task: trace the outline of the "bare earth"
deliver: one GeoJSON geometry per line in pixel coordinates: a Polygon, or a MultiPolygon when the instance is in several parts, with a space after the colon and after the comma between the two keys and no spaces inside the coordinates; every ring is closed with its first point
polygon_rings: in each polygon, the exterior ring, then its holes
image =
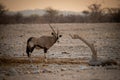
{"type": "MultiPolygon", "coordinates": [[[[120,27],[120,23],[91,23],[85,24],[87,23],[77,24],[68,23],[64,24],[52,24],[57,31],[57,27],[63,36],[59,41],[61,42],[54,44],[49,50],[47,54],[48,62],[50,63],[44,63],[43,61],[37,62],[30,63],[25,52],[26,48],[26,42],[28,38],[32,36],[39,37],[43,35],[51,35],[51,29],[50,29],[48,24],[18,24],[4,25],[0,25],[0,80],[120,80],[120,27]],[[91,58],[91,51],[83,42],[78,39],[73,39],[68,35],[71,34],[77,34],[89,42],[93,44],[94,44],[95,48],[96,49],[98,54],[98,58],[105,59],[111,59],[116,60],[119,64],[117,65],[113,65],[107,66],[109,65],[103,66],[89,66],[86,61],[89,61],[91,58]],[[20,62],[16,60],[16,58],[21,60],[21,58],[26,60],[24,60],[20,62]],[[6,60],[5,62],[4,58],[10,59],[8,61],[6,60]]],[[[32,54],[33,59],[39,58],[41,60],[43,60],[43,50],[34,50],[32,54]]]]}

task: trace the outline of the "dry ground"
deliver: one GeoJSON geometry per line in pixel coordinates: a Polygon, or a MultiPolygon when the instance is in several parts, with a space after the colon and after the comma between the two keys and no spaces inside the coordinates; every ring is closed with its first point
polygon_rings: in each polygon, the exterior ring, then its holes
{"type": "MultiPolygon", "coordinates": [[[[118,23],[104,23],[84,24],[86,23],[80,24],[71,24],[73,23],[67,24],[52,24],[56,30],[58,28],[60,32],[63,36],[60,40],[60,42],[55,44],[54,46],[50,48],[47,54],[47,59],[48,57],[51,62],[46,64],[45,63],[40,61],[40,62],[32,64],[30,64],[25,52],[27,39],[32,36],[39,37],[43,35],[51,35],[51,30],[47,24],[22,24],[0,25],[0,57],[2,60],[0,60],[0,80],[14,80],[12,79],[19,80],[69,80],[120,80],[120,65],[115,65],[107,66],[101,67],[103,66],[98,66],[92,67],[94,66],[89,66],[85,63],[83,63],[82,64],[82,60],[86,60],[84,62],[89,61],[91,58],[91,54],[92,54],[90,50],[82,41],[73,39],[68,35],[71,34],[77,34],[85,39],[89,42],[93,44],[94,44],[98,54],[98,57],[104,59],[113,59],[120,63],[120,24],[118,23]],[[26,60],[19,63],[15,61],[10,61],[14,58],[18,59],[22,58],[26,59],[26,60]],[[7,58],[10,60],[6,61],[2,59],[7,58]],[[57,60],[58,62],[54,61],[57,60]]],[[[42,57],[43,55],[43,50],[33,50],[35,51],[31,54],[33,58],[38,57],[42,57]]]]}

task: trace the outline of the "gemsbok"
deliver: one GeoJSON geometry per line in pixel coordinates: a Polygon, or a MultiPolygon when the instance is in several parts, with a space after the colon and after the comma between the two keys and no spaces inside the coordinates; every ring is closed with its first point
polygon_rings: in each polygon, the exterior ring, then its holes
{"type": "Polygon", "coordinates": [[[42,36],[38,38],[36,37],[30,37],[27,41],[26,52],[28,57],[31,57],[31,53],[32,53],[34,49],[43,49],[44,51],[44,59],[46,59],[46,54],[49,48],[51,48],[56,42],[56,40],[57,42],[59,38],[63,36],[61,35],[59,35],[59,30],[55,31],[51,25],[49,23],[49,25],[53,32],[51,34],[53,35],[49,36],[42,36]]]}

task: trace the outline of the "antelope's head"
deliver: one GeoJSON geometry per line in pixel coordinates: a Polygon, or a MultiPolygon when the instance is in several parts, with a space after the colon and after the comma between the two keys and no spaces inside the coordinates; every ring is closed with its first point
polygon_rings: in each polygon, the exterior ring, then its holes
{"type": "Polygon", "coordinates": [[[57,33],[53,28],[49,23],[49,25],[53,32],[51,33],[56,40],[57,40],[61,37],[63,36],[59,34],[59,30],[57,28],[57,33]]]}

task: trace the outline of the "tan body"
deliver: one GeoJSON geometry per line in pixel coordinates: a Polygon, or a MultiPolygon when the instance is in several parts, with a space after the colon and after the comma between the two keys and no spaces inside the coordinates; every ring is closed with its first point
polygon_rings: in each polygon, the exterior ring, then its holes
{"type": "MultiPolygon", "coordinates": [[[[47,48],[48,49],[55,43],[57,39],[53,38],[55,37],[49,36],[43,36],[39,38],[34,37],[32,38],[31,43],[33,43],[36,47],[35,48],[39,49],[41,45],[41,50],[43,48],[47,48]]],[[[31,45],[32,47],[32,44],[31,45]]]]}

